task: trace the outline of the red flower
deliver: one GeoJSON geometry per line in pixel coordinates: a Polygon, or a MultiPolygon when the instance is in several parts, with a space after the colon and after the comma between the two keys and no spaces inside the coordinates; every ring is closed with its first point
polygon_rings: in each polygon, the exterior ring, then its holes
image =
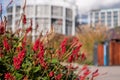
{"type": "Polygon", "coordinates": [[[79,42],[77,41],[79,41],[77,37],[74,37],[72,43],[72,47],[78,44],[79,42]]]}
{"type": "Polygon", "coordinates": [[[18,70],[20,69],[21,60],[20,62],[19,58],[15,57],[13,59],[13,64],[15,69],[18,70]]]}
{"type": "Polygon", "coordinates": [[[95,77],[99,75],[98,70],[98,69],[92,73],[92,77],[95,77]]]}
{"type": "Polygon", "coordinates": [[[68,63],[69,61],[70,63],[74,60],[73,55],[70,55],[68,59],[68,63]]]}
{"type": "Polygon", "coordinates": [[[38,58],[43,58],[44,56],[44,47],[42,43],[41,41],[39,45],[40,51],[38,55],[38,58]]]}
{"type": "Polygon", "coordinates": [[[60,59],[61,51],[59,50],[57,50],[57,53],[60,59]]]}
{"type": "Polygon", "coordinates": [[[79,44],[72,52],[71,56],[68,58],[68,61],[71,62],[74,60],[77,60],[79,57],[80,56],[79,53],[81,46],[81,44],[79,44]]]}
{"type": "Polygon", "coordinates": [[[4,56],[2,52],[2,48],[0,46],[0,58],[2,58],[4,56]]]}
{"type": "Polygon", "coordinates": [[[58,74],[55,78],[55,80],[61,80],[62,76],[62,74],[58,74]]]}
{"type": "Polygon", "coordinates": [[[25,50],[22,50],[18,55],[18,57],[14,57],[13,60],[13,64],[15,69],[18,70],[20,69],[22,62],[25,56],[25,50]]]}
{"type": "Polygon", "coordinates": [[[0,54],[0,58],[2,58],[4,56],[1,52],[0,54]]]}
{"type": "Polygon", "coordinates": [[[42,67],[46,68],[47,67],[47,63],[45,62],[43,58],[38,59],[40,60],[40,63],[42,67]]]}
{"type": "Polygon", "coordinates": [[[68,38],[65,38],[62,42],[60,46],[62,50],[62,54],[60,55],[63,55],[66,51],[66,47],[68,38]]]}
{"type": "Polygon", "coordinates": [[[96,73],[92,75],[92,77],[96,77],[100,74],[98,73],[96,73]]]}
{"type": "Polygon", "coordinates": [[[82,53],[81,56],[81,60],[85,60],[86,58],[86,57],[85,53],[82,53]]]}
{"type": "Polygon", "coordinates": [[[8,43],[7,38],[4,38],[3,43],[4,46],[6,50],[10,50],[10,45],[8,43]]]}
{"type": "Polygon", "coordinates": [[[24,80],[28,80],[28,76],[24,76],[23,79],[24,80]]]}
{"type": "Polygon", "coordinates": [[[4,34],[5,30],[4,23],[2,22],[0,22],[0,34],[4,34]]]}
{"type": "Polygon", "coordinates": [[[88,69],[87,68],[83,74],[86,76],[90,74],[90,70],[88,69]]]}
{"type": "Polygon", "coordinates": [[[26,33],[30,33],[28,32],[32,31],[32,26],[31,26],[26,29],[26,33]]]}
{"type": "Polygon", "coordinates": [[[23,19],[22,20],[23,24],[26,24],[27,22],[26,23],[27,19],[26,21],[26,16],[27,15],[23,14],[23,19]]]}
{"type": "Polygon", "coordinates": [[[16,50],[18,53],[20,51],[20,47],[17,47],[16,50]]]}
{"type": "Polygon", "coordinates": [[[85,76],[79,76],[79,79],[81,80],[85,80],[85,76]]]}
{"type": "Polygon", "coordinates": [[[36,50],[40,49],[38,55],[37,53],[37,58],[38,58],[42,67],[46,68],[47,66],[47,64],[44,60],[44,48],[43,43],[39,41],[39,38],[35,43],[34,47],[33,48],[34,51],[38,51],[36,50]],[[38,44],[37,45],[37,43],[38,43],[38,44]]]}
{"type": "Polygon", "coordinates": [[[88,66],[86,65],[84,65],[81,70],[83,71],[84,70],[88,69],[88,66]]]}
{"type": "Polygon", "coordinates": [[[80,49],[82,46],[83,45],[79,43],[76,47],[72,52],[72,54],[77,55],[80,50],[80,49]]]}
{"type": "Polygon", "coordinates": [[[23,50],[18,54],[18,58],[20,61],[24,61],[23,60],[25,56],[25,52],[27,51],[23,50]]]}
{"type": "Polygon", "coordinates": [[[23,39],[22,42],[22,48],[24,49],[26,45],[27,38],[27,34],[25,34],[23,39]]]}
{"type": "Polygon", "coordinates": [[[49,74],[49,77],[53,77],[54,76],[54,72],[52,70],[49,74]]]}
{"type": "Polygon", "coordinates": [[[66,46],[64,46],[60,49],[62,49],[62,53],[63,55],[66,51],[66,46]]]}
{"type": "Polygon", "coordinates": [[[33,50],[36,51],[39,49],[40,40],[38,38],[35,42],[35,44],[33,46],[33,50]]]}
{"type": "Polygon", "coordinates": [[[9,73],[5,73],[5,78],[4,76],[5,80],[15,80],[14,76],[13,76],[9,73]]]}

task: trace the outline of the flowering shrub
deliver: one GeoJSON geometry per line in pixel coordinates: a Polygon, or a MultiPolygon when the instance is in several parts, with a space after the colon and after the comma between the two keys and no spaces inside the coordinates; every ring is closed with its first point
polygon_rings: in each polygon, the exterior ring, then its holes
{"type": "MultiPolygon", "coordinates": [[[[32,31],[32,19],[30,25],[26,30],[17,29],[15,33],[12,33],[8,31],[6,31],[6,20],[5,18],[3,22],[3,19],[0,23],[0,79],[4,80],[30,80],[28,79],[37,80],[83,80],[87,79],[88,76],[91,72],[92,77],[89,79],[91,80],[98,75],[99,75],[98,70],[94,72],[92,72],[85,66],[83,66],[83,68],[79,70],[77,74],[73,72],[76,70],[77,70],[78,66],[74,66],[71,64],[66,65],[68,66],[64,66],[60,63],[62,62],[66,62],[71,63],[78,60],[82,62],[82,60],[83,62],[86,58],[85,54],[80,52],[82,45],[77,38],[74,38],[73,41],[68,44],[68,38],[66,38],[63,40],[58,48],[47,46],[48,41],[49,42],[47,38],[48,38],[49,34],[47,34],[43,37],[39,36],[34,43],[30,42],[29,41],[27,36],[29,36],[28,33],[32,31]],[[19,35],[20,31],[23,35],[24,36],[19,37],[19,35]],[[80,73],[83,72],[83,74],[80,73]],[[46,42],[47,39],[47,44],[46,42]]],[[[24,26],[25,24],[26,26],[26,16],[27,15],[23,14],[21,19],[24,26]]],[[[25,5],[24,5],[23,10],[24,12],[25,6],[25,5]]]]}
{"type": "MultiPolygon", "coordinates": [[[[78,66],[74,66],[70,64],[66,66],[64,66],[60,63],[62,62],[66,62],[71,63],[77,60],[82,61],[84,61],[86,58],[85,54],[80,52],[80,47],[81,49],[82,45],[77,38],[73,38],[73,39],[68,45],[68,42],[69,38],[66,38],[61,42],[60,47],[56,48],[49,47],[44,44],[46,44],[44,39],[47,37],[40,37],[33,43],[32,44],[28,43],[27,37],[28,33],[32,30],[30,27],[25,30],[24,31],[24,35],[21,37],[17,37],[17,34],[10,33],[9,31],[4,31],[6,30],[1,28],[5,28],[5,24],[4,26],[1,26],[2,24],[0,26],[0,28],[2,32],[0,35],[0,79],[13,80],[22,80],[20,79],[26,80],[30,79],[39,80],[77,80],[83,80],[87,79],[88,75],[91,73],[92,77],[91,80],[95,77],[99,75],[98,70],[92,73],[86,66],[83,66],[83,68],[79,70],[80,71],[76,74],[75,75],[74,71],[77,70],[78,66]],[[81,73],[81,72],[83,72],[82,76],[81,73]]],[[[3,23],[4,25],[4,22],[3,23]]]]}

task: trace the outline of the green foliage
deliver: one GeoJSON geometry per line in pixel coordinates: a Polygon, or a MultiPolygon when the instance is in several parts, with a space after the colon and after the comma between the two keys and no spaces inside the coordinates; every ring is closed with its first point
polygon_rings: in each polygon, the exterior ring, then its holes
{"type": "MultiPolygon", "coordinates": [[[[14,79],[19,80],[24,79],[28,78],[26,79],[31,79],[35,80],[39,79],[46,80],[54,80],[58,74],[62,74],[62,75],[61,79],[65,79],[69,80],[74,79],[77,77],[73,72],[74,71],[70,71],[69,74],[66,75],[67,72],[68,74],[68,68],[66,66],[62,66],[60,63],[61,60],[58,58],[61,56],[57,57],[58,53],[57,55],[57,50],[61,48],[58,47],[58,49],[48,46],[44,47],[45,52],[44,53],[44,61],[47,65],[46,66],[42,66],[40,62],[40,61],[37,56],[41,50],[35,51],[33,49],[34,45],[32,42],[31,44],[27,43],[27,39],[26,41],[23,45],[23,43],[25,36],[22,37],[22,38],[12,34],[13,33],[5,33],[2,35],[0,35],[0,49],[1,47],[0,55],[4,55],[2,56],[0,56],[0,79],[4,79],[5,78],[5,74],[9,72],[13,77],[14,75],[14,79]],[[23,58],[23,59],[20,65],[19,64],[20,68],[18,69],[16,69],[14,63],[14,57],[19,57],[21,50],[22,50],[24,49],[26,50],[25,55],[23,58]],[[54,72],[54,76],[52,77],[49,76],[49,74],[52,70],[54,72]],[[8,47],[9,45],[10,47],[10,48],[8,51],[5,46],[5,45],[6,43],[8,47]],[[7,40],[5,44],[4,43],[3,44],[4,38],[8,39],[7,40]],[[25,45],[24,47],[22,46],[25,45]]],[[[69,51],[69,55],[71,54],[70,52],[72,51],[69,51]]],[[[65,48],[68,50],[69,50],[69,48],[65,48]]],[[[19,63],[19,62],[20,61],[16,62],[19,63]]],[[[37,45],[39,45],[38,43],[37,45]]],[[[71,48],[70,50],[72,50],[71,48]]],[[[66,56],[66,53],[65,54],[66,56]]]]}

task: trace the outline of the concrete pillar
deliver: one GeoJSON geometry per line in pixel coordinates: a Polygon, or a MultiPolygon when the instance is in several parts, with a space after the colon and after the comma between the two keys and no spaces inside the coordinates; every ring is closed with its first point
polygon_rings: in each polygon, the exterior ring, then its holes
{"type": "Polygon", "coordinates": [[[36,22],[35,18],[36,16],[36,5],[34,3],[33,8],[33,14],[30,15],[33,15],[32,23],[33,21],[32,29],[33,27],[32,35],[32,39],[33,43],[35,40],[35,36],[36,36],[35,32],[36,22]]]}
{"type": "Polygon", "coordinates": [[[114,26],[114,22],[113,15],[113,11],[111,11],[111,28],[115,27],[114,26]]]}
{"type": "Polygon", "coordinates": [[[49,23],[48,30],[50,31],[52,24],[51,25],[52,13],[51,15],[52,10],[51,7],[53,6],[49,5],[49,10],[48,8],[49,12],[49,23]]]}
{"type": "Polygon", "coordinates": [[[16,5],[14,0],[13,2],[13,6],[12,19],[12,30],[14,34],[16,28],[15,27],[15,21],[16,9],[16,5]]]}
{"type": "Polygon", "coordinates": [[[73,7],[73,11],[72,18],[72,35],[75,35],[75,21],[76,13],[76,9],[77,8],[73,7]]]}
{"type": "Polygon", "coordinates": [[[120,26],[120,10],[118,10],[118,26],[120,26]]]}
{"type": "Polygon", "coordinates": [[[89,12],[88,15],[88,24],[90,27],[91,23],[91,12],[89,12]]]}
{"type": "Polygon", "coordinates": [[[105,11],[105,26],[109,27],[108,26],[107,19],[107,11],[105,11]]]}
{"type": "Polygon", "coordinates": [[[95,12],[92,12],[92,27],[95,27],[95,12]]]}
{"type": "Polygon", "coordinates": [[[66,9],[67,8],[63,7],[63,22],[62,33],[65,34],[66,34],[66,9]]]}

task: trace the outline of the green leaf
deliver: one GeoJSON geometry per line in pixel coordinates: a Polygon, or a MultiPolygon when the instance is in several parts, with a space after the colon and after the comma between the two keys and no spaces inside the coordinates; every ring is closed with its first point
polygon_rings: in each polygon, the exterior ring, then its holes
{"type": "Polygon", "coordinates": [[[23,77],[23,75],[19,73],[15,73],[16,79],[17,80],[21,80],[23,77]]]}
{"type": "Polygon", "coordinates": [[[43,80],[48,80],[48,77],[43,77],[43,80]]]}
{"type": "Polygon", "coordinates": [[[53,58],[52,61],[53,65],[54,64],[59,62],[57,58],[53,58]]]}
{"type": "Polygon", "coordinates": [[[41,69],[39,65],[38,67],[33,68],[33,73],[35,73],[39,71],[41,69]]]}

